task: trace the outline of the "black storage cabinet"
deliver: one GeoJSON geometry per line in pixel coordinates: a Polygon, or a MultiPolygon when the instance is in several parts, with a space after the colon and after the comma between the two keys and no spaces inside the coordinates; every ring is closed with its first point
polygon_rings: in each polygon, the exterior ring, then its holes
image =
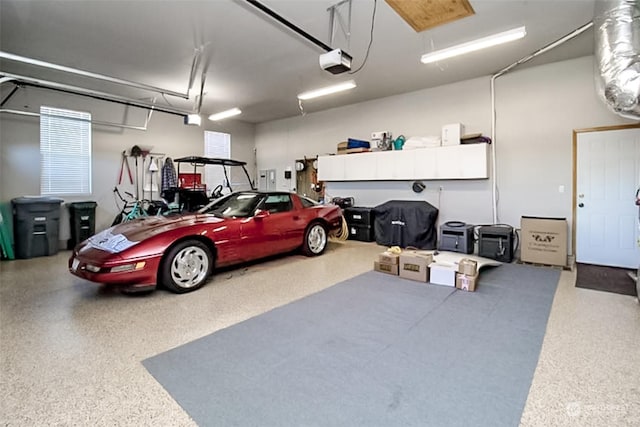
{"type": "Polygon", "coordinates": [[[12,199],[14,222],[15,256],[20,259],[26,259],[41,256],[47,256],[57,254],[59,250],[59,230],[60,206],[63,201],[62,199],[46,197],[21,197],[12,199]]]}
{"type": "Polygon", "coordinates": [[[423,249],[435,249],[437,241],[437,230],[436,223],[438,215],[438,209],[425,201],[412,201],[392,200],[377,206],[373,210],[375,218],[374,225],[376,242],[381,245],[389,246],[412,247],[423,249]]]}
{"type": "Polygon", "coordinates": [[[349,239],[358,241],[371,242],[375,240],[374,227],[374,219],[373,208],[369,207],[349,207],[342,210],[349,230],[349,239]]]}
{"type": "Polygon", "coordinates": [[[75,202],[69,204],[71,238],[68,242],[68,249],[71,249],[81,242],[85,240],[89,237],[95,234],[95,211],[97,203],[93,201],[88,201],[84,202],[75,202]]]}

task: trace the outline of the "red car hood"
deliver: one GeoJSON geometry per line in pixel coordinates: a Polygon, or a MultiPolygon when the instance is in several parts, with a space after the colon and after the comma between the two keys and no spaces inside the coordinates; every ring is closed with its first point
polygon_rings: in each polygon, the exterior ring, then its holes
{"type": "Polygon", "coordinates": [[[206,214],[189,214],[185,215],[177,215],[168,217],[158,216],[144,218],[120,224],[105,230],[89,238],[84,248],[90,247],[110,253],[118,253],[156,235],[192,225],[210,224],[214,224],[226,221],[225,219],[206,214]]]}
{"type": "Polygon", "coordinates": [[[166,217],[162,216],[153,216],[120,224],[112,228],[112,234],[122,234],[130,240],[137,242],[147,239],[157,234],[197,224],[214,224],[226,221],[226,219],[217,217],[209,214],[185,214],[166,217]]]}

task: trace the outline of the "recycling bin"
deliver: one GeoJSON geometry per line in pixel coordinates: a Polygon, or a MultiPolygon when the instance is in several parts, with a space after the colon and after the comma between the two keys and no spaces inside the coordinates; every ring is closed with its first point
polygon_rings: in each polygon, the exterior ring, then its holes
{"type": "Polygon", "coordinates": [[[59,224],[61,199],[49,197],[19,197],[11,200],[12,204],[14,223],[15,257],[21,259],[26,259],[41,256],[49,256],[59,253],[59,224]]]}
{"type": "Polygon", "coordinates": [[[97,203],[93,201],[88,201],[84,202],[75,202],[69,204],[71,239],[68,242],[68,249],[71,249],[94,234],[95,234],[95,211],[97,203]]]}

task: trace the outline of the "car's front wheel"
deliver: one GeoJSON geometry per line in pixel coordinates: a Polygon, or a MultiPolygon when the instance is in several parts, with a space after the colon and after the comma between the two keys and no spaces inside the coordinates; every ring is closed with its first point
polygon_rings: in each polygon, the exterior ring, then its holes
{"type": "Polygon", "coordinates": [[[306,256],[316,256],[322,254],[326,248],[327,244],[327,230],[323,224],[317,222],[312,224],[306,229],[302,250],[306,256]]]}
{"type": "Polygon", "coordinates": [[[169,290],[176,293],[184,293],[193,291],[203,286],[207,279],[211,274],[213,267],[213,258],[210,249],[202,242],[195,240],[190,240],[179,243],[171,249],[165,258],[161,267],[161,276],[162,284],[169,290]]]}

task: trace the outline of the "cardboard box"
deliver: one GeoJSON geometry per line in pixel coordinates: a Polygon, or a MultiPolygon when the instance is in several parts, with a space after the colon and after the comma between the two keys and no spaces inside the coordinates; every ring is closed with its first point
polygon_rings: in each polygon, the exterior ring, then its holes
{"type": "Polygon", "coordinates": [[[567,261],[567,222],[565,218],[551,218],[531,217],[523,216],[521,219],[521,253],[520,257],[522,262],[527,262],[561,266],[565,266],[567,261]]]}
{"type": "Polygon", "coordinates": [[[399,266],[398,264],[394,264],[382,263],[378,261],[374,261],[374,270],[377,271],[397,276],[399,273],[399,266]]]}
{"type": "Polygon", "coordinates": [[[432,254],[422,254],[410,251],[406,251],[401,254],[399,258],[399,275],[404,278],[422,282],[429,282],[429,270],[428,266],[432,263],[433,259],[432,254]]]}
{"type": "Polygon", "coordinates": [[[456,278],[456,288],[465,291],[474,292],[476,288],[479,276],[479,272],[477,272],[473,275],[469,275],[457,273],[456,278]]]}
{"type": "Polygon", "coordinates": [[[468,258],[464,258],[459,261],[458,266],[458,273],[464,274],[466,275],[473,276],[478,272],[477,265],[477,261],[468,258]]]}
{"type": "Polygon", "coordinates": [[[378,255],[378,261],[381,263],[394,264],[398,264],[400,255],[398,254],[388,252],[384,252],[378,255]]]}
{"type": "Polygon", "coordinates": [[[442,126],[442,140],[441,142],[442,146],[459,145],[461,140],[461,136],[465,134],[464,125],[460,123],[454,123],[442,126]]]}
{"type": "Polygon", "coordinates": [[[457,270],[456,266],[450,265],[446,265],[434,263],[429,265],[430,273],[430,277],[429,282],[433,284],[455,287],[456,281],[456,276],[457,270]]]}
{"type": "Polygon", "coordinates": [[[344,141],[337,144],[337,154],[346,154],[346,150],[348,149],[348,142],[346,141],[344,141]]]}

